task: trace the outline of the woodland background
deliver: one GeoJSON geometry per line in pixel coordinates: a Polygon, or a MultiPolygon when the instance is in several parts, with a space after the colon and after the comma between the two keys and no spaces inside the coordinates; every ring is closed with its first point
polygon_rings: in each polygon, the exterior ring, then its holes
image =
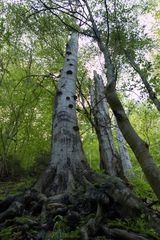
{"type": "MultiPolygon", "coordinates": [[[[60,72],[63,66],[65,54],[65,47],[72,29],[69,27],[72,25],[71,18],[62,12],[58,16],[54,15],[49,12],[38,12],[38,5],[40,1],[29,1],[13,2],[1,1],[0,6],[0,124],[0,185],[1,199],[3,199],[11,193],[17,193],[26,187],[31,186],[46,167],[50,159],[53,104],[60,72]]],[[[116,1],[117,7],[116,13],[121,22],[121,27],[118,32],[114,26],[115,20],[114,3],[111,7],[110,19],[113,23],[113,28],[110,35],[110,43],[114,50],[114,60],[117,67],[117,73],[118,77],[117,86],[117,91],[130,120],[133,126],[141,137],[146,142],[153,157],[156,162],[157,166],[160,166],[160,153],[159,149],[160,139],[160,120],[159,113],[151,101],[143,85],[139,76],[126,59],[121,51],[125,46],[132,48],[135,53],[135,58],[141,69],[144,69],[145,76],[159,98],[160,92],[160,58],[159,51],[160,31],[159,27],[160,13],[158,6],[158,1],[141,1],[136,4],[127,4],[126,1],[116,1]],[[149,30],[147,24],[143,24],[144,19],[148,19],[150,25],[149,30]],[[118,40],[119,34],[121,41],[119,46],[118,40]]],[[[105,70],[102,66],[103,58],[97,47],[96,43],[86,36],[81,35],[80,44],[78,76],[77,93],[78,98],[77,103],[77,111],[81,137],[85,153],[90,166],[98,172],[104,172],[99,167],[99,154],[98,143],[95,131],[91,125],[86,113],[86,111],[91,115],[89,91],[90,82],[93,75],[94,67],[98,68],[103,77],[105,70]]],[[[156,198],[147,182],[141,169],[130,147],[127,145],[128,152],[133,166],[134,175],[129,178],[129,183],[137,194],[148,202],[153,202],[156,198]]],[[[103,10],[98,8],[95,1],[92,1],[92,7],[99,20],[99,25],[103,27],[103,10]]],[[[118,150],[113,113],[110,110],[110,114],[112,121],[112,127],[115,143],[118,150]]]]}

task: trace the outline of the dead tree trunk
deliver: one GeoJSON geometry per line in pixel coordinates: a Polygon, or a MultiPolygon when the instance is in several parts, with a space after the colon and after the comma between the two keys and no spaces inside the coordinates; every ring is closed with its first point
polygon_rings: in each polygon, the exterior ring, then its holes
{"type": "Polygon", "coordinates": [[[94,118],[94,124],[99,144],[100,162],[100,168],[105,170],[106,173],[111,176],[118,176],[123,177],[123,172],[120,158],[117,153],[114,142],[111,127],[111,121],[107,104],[104,92],[104,87],[103,80],[100,75],[98,75],[95,71],[94,73],[94,78],[95,92],[92,87],[91,90],[91,101],[92,111],[94,118]]]}
{"type": "Polygon", "coordinates": [[[130,160],[129,154],[127,149],[123,135],[118,126],[116,124],[116,134],[118,146],[120,157],[122,161],[123,170],[126,177],[131,176],[133,175],[133,171],[132,164],[130,160]]]}
{"type": "Polygon", "coordinates": [[[83,151],[80,137],[76,114],[76,90],[77,68],[78,41],[78,33],[73,33],[67,45],[66,50],[66,55],[63,69],[62,70],[60,79],[58,84],[58,88],[55,99],[55,103],[53,117],[52,149],[51,160],[47,170],[41,179],[37,183],[35,187],[48,194],[59,194],[68,191],[72,190],[84,175],[87,171],[88,167],[83,151]]]}

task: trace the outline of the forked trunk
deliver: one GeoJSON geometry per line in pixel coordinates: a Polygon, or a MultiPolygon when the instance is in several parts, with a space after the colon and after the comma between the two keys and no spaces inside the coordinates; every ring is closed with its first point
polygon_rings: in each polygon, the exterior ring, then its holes
{"type": "Polygon", "coordinates": [[[58,194],[66,192],[64,191],[69,191],[76,187],[76,182],[80,182],[84,175],[84,174],[88,167],[83,151],[80,137],[76,114],[76,90],[77,68],[78,41],[78,33],[73,33],[70,40],[67,45],[66,50],[66,55],[63,70],[62,70],[55,99],[55,103],[53,116],[52,149],[51,160],[49,166],[41,180],[37,185],[41,188],[42,191],[48,194],[58,194]]]}

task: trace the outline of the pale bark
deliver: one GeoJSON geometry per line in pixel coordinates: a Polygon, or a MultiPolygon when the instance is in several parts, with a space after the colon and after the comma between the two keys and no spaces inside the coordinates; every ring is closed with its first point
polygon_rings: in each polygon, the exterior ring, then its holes
{"type": "Polygon", "coordinates": [[[52,149],[51,160],[48,168],[45,174],[39,183],[38,188],[40,185],[42,192],[43,190],[50,194],[55,194],[64,193],[65,191],[69,191],[76,187],[76,178],[80,182],[88,168],[85,157],[83,151],[80,137],[76,114],[76,90],[77,68],[78,41],[78,33],[72,33],[70,41],[67,45],[66,52],[66,56],[63,69],[61,75],[58,85],[58,89],[56,94],[53,118],[53,123],[52,130],[53,128],[52,139],[52,149]]]}
{"type": "Polygon", "coordinates": [[[152,157],[149,152],[147,144],[141,139],[132,126],[126,114],[122,104],[121,103],[116,92],[116,76],[113,65],[109,50],[108,45],[104,45],[102,41],[101,36],[93,17],[92,13],[88,4],[87,0],[85,0],[86,6],[90,16],[90,18],[97,43],[104,56],[105,61],[106,75],[108,82],[107,86],[106,87],[105,94],[108,102],[116,118],[119,127],[125,139],[130,146],[134,153],[147,179],[158,199],[160,200],[160,170],[156,165],[152,157]]]}
{"type": "Polygon", "coordinates": [[[118,146],[120,157],[122,161],[123,170],[126,177],[128,177],[134,175],[131,161],[130,160],[129,154],[127,148],[123,135],[120,130],[118,126],[117,127],[117,123],[115,128],[116,130],[116,134],[118,146]]]}
{"type": "Polygon", "coordinates": [[[140,67],[138,65],[131,56],[129,52],[126,50],[124,50],[126,56],[130,64],[139,75],[149,95],[149,97],[159,112],[160,110],[160,103],[159,99],[158,99],[156,94],[151,86],[147,80],[147,76],[146,78],[144,71],[140,69],[140,67]]]}
{"type": "Polygon", "coordinates": [[[95,128],[99,144],[100,162],[100,168],[105,170],[106,173],[111,176],[123,176],[123,174],[120,157],[118,156],[114,143],[111,127],[111,120],[109,114],[109,110],[107,104],[107,103],[104,92],[104,86],[102,77],[95,72],[94,73],[94,80],[95,90],[93,93],[93,87],[91,90],[91,102],[93,117],[94,115],[95,128]]]}

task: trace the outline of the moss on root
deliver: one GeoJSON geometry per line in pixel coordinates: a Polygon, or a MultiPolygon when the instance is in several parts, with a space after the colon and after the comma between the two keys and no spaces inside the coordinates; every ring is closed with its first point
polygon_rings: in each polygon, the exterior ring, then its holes
{"type": "Polygon", "coordinates": [[[12,239],[14,236],[14,229],[15,231],[14,226],[9,226],[7,227],[6,227],[0,230],[0,239],[7,240],[12,239]]]}
{"type": "MultiPolygon", "coordinates": [[[[17,216],[15,211],[15,216],[11,219],[7,217],[5,222],[0,224],[0,239],[6,240],[11,239],[18,240],[27,239],[31,239],[35,240],[39,239],[48,240],[66,240],[73,239],[78,240],[83,238],[88,235],[88,239],[107,239],[110,230],[113,234],[111,239],[118,239],[113,235],[120,234],[132,234],[136,236],[144,236],[145,239],[150,240],[158,240],[158,230],[160,235],[160,228],[155,226],[154,219],[152,215],[154,212],[147,208],[147,206],[131,192],[120,179],[97,174],[92,176],[90,181],[86,181],[84,186],[81,186],[73,192],[48,197],[34,190],[27,191],[21,199],[21,203],[23,208],[21,215],[17,216]]],[[[15,201],[19,201],[18,197],[15,201]]],[[[12,203],[12,208],[15,206],[12,203]]]]}
{"type": "Polygon", "coordinates": [[[0,181],[0,201],[5,199],[7,196],[16,195],[17,195],[24,192],[25,189],[30,188],[35,180],[34,178],[30,177],[26,178],[22,178],[18,180],[14,181],[6,181],[4,182],[0,181]]]}

